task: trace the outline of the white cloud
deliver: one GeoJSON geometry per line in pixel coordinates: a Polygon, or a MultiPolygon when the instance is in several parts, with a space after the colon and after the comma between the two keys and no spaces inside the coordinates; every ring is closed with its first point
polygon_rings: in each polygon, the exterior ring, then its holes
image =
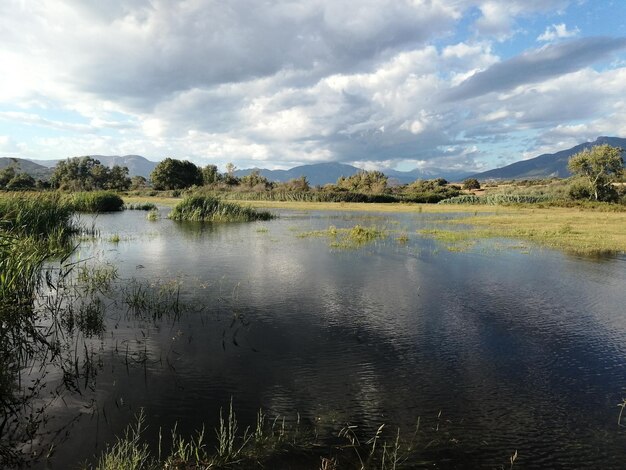
{"type": "MultiPolygon", "coordinates": [[[[0,3],[0,112],[0,120],[32,131],[44,126],[47,138],[34,139],[16,149],[24,155],[56,158],[85,153],[119,154],[136,153],[155,159],[174,155],[201,163],[234,161],[239,166],[287,167],[306,162],[355,160],[366,166],[424,165],[473,166],[486,154],[473,146],[478,142],[494,142],[526,129],[547,136],[586,119],[590,130],[602,125],[618,132],[624,108],[614,93],[624,93],[613,72],[624,66],[618,62],[596,76],[588,68],[591,56],[605,60],[619,38],[595,47],[587,37],[508,57],[497,55],[503,46],[493,41],[518,38],[524,19],[536,20],[543,13],[556,13],[571,3],[565,0],[366,0],[355,3],[347,0],[275,1],[266,2],[190,0],[32,1],[7,0],[0,3]],[[443,99],[453,87],[465,101],[443,99]],[[599,116],[614,116],[614,125],[599,116]],[[469,35],[462,29],[470,22],[469,35]]],[[[563,37],[575,32],[562,24],[554,24],[544,32],[563,37]]]]}
{"type": "Polygon", "coordinates": [[[579,34],[580,30],[576,27],[572,30],[568,30],[566,25],[563,23],[559,24],[554,24],[546,28],[546,29],[536,40],[541,41],[549,42],[558,39],[573,37],[579,34]]]}

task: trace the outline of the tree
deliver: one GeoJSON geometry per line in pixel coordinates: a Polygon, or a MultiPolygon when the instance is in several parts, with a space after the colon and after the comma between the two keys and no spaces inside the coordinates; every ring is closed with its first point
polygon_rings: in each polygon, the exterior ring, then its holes
{"type": "Polygon", "coordinates": [[[130,178],[128,178],[128,168],[115,165],[111,169],[101,164],[98,160],[88,156],[72,158],[62,161],[57,164],[51,177],[51,183],[53,187],[65,190],[75,190],[82,191],[106,189],[125,190],[130,187],[130,178]]]}
{"type": "Polygon", "coordinates": [[[130,178],[131,186],[130,184],[130,189],[135,190],[143,189],[147,187],[147,180],[144,176],[137,175],[130,178]]]}
{"type": "Polygon", "coordinates": [[[384,193],[387,188],[387,177],[381,171],[359,171],[359,172],[349,177],[341,177],[338,179],[336,184],[338,188],[356,192],[377,194],[384,193]]]}
{"type": "Polygon", "coordinates": [[[36,183],[34,178],[30,175],[26,173],[17,173],[6,185],[6,189],[11,191],[16,190],[22,190],[31,189],[35,188],[36,183]]]}
{"type": "Polygon", "coordinates": [[[191,162],[186,160],[184,161],[170,158],[166,158],[157,165],[151,174],[150,178],[155,189],[159,190],[176,189],[183,189],[195,185],[202,185],[203,178],[201,169],[191,162]]]}
{"type": "Polygon", "coordinates": [[[468,178],[463,181],[463,189],[467,190],[471,190],[480,189],[480,185],[479,181],[475,178],[468,178]]]}
{"type": "Polygon", "coordinates": [[[216,183],[219,181],[220,177],[217,166],[210,164],[205,166],[202,170],[203,184],[208,185],[216,183]]]}
{"type": "Polygon", "coordinates": [[[104,185],[105,189],[109,189],[121,191],[124,191],[129,189],[131,185],[131,180],[128,175],[129,175],[129,171],[127,167],[117,166],[119,165],[114,165],[108,173],[108,178],[104,185]]]}
{"type": "Polygon", "coordinates": [[[596,201],[609,201],[613,200],[617,197],[617,193],[612,184],[615,179],[623,173],[624,162],[622,156],[623,149],[604,144],[592,147],[591,149],[586,149],[574,155],[569,159],[568,168],[572,173],[579,176],[588,186],[590,193],[596,201]]]}
{"type": "Polygon", "coordinates": [[[236,166],[231,162],[230,162],[226,164],[226,173],[224,176],[224,181],[227,185],[234,186],[239,184],[240,182],[239,177],[235,176],[236,166]]]}
{"type": "Polygon", "coordinates": [[[271,188],[271,184],[269,180],[265,177],[261,175],[259,170],[253,170],[248,176],[244,176],[240,179],[241,185],[245,186],[249,188],[261,191],[271,188]]]}

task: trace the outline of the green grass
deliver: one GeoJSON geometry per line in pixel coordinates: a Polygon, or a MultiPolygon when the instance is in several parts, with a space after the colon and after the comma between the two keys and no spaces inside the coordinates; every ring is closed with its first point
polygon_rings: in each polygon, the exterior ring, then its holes
{"type": "Polygon", "coordinates": [[[157,205],[151,202],[136,202],[138,203],[134,203],[124,204],[124,209],[127,210],[131,210],[150,211],[157,210],[157,205]]]}
{"type": "Polygon", "coordinates": [[[146,216],[146,219],[150,221],[155,221],[159,220],[160,217],[159,212],[157,209],[151,209],[146,216]]]}
{"type": "Polygon", "coordinates": [[[191,196],[186,198],[174,207],[168,217],[173,220],[182,221],[211,222],[245,222],[259,220],[269,220],[275,217],[270,212],[264,211],[257,211],[247,206],[242,206],[238,204],[225,202],[209,196],[191,196]]]}
{"type": "Polygon", "coordinates": [[[120,196],[112,192],[104,191],[92,191],[88,192],[82,192],[76,193],[70,196],[70,202],[76,211],[81,212],[94,213],[119,211],[123,209],[124,202],[120,196]]]}
{"type": "Polygon", "coordinates": [[[365,227],[358,224],[351,228],[337,228],[331,225],[328,229],[306,232],[301,232],[296,235],[300,238],[315,237],[323,237],[329,239],[330,246],[336,248],[357,248],[373,242],[388,237],[388,232],[386,229],[377,227],[365,227]]]}
{"type": "Polygon", "coordinates": [[[588,211],[565,208],[535,209],[507,209],[505,213],[501,211],[490,215],[479,214],[466,218],[447,221],[442,228],[420,231],[422,235],[450,243],[470,243],[479,239],[498,238],[507,238],[527,240],[541,245],[571,253],[591,256],[606,253],[626,253],[626,213],[588,211]],[[445,228],[446,224],[456,225],[467,224],[469,228],[460,230],[445,228]]]}

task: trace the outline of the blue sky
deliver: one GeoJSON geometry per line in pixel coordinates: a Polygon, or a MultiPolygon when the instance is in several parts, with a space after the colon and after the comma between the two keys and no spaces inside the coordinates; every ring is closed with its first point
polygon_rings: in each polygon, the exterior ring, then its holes
{"type": "Polygon", "coordinates": [[[56,159],[89,154],[117,155],[138,154],[156,161],[166,157],[185,158],[198,164],[234,162],[237,167],[289,168],[300,164],[339,161],[370,169],[436,168],[482,170],[569,147],[602,135],[626,137],[626,0],[324,0],[252,2],[248,0],[109,0],[4,0],[0,5],[0,156],[36,159],[56,159]]]}

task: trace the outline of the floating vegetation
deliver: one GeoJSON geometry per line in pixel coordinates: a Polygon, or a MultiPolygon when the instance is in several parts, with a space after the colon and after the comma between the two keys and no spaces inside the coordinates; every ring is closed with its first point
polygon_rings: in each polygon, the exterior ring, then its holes
{"type": "Polygon", "coordinates": [[[125,210],[129,210],[150,211],[157,210],[157,205],[151,202],[137,202],[139,203],[135,203],[125,204],[124,207],[125,210]]]}
{"type": "Polygon", "coordinates": [[[409,239],[409,237],[407,233],[405,232],[400,232],[396,237],[396,241],[401,244],[405,244],[408,243],[409,239]]]}
{"type": "Polygon", "coordinates": [[[81,212],[95,213],[106,212],[113,212],[122,210],[124,205],[122,198],[113,192],[103,191],[90,191],[88,192],[80,192],[72,195],[69,199],[70,203],[76,211],[81,212]]]}
{"type": "Polygon", "coordinates": [[[222,201],[216,198],[208,196],[191,196],[186,198],[174,207],[168,217],[173,220],[182,221],[213,222],[245,222],[259,220],[270,220],[276,216],[267,211],[259,211],[255,210],[250,207],[222,201]]]}
{"type": "Polygon", "coordinates": [[[330,239],[330,247],[341,248],[356,248],[385,238],[389,235],[387,229],[376,227],[365,227],[358,224],[351,228],[338,228],[331,226],[326,230],[297,233],[299,238],[316,237],[324,237],[330,239]]]}
{"type": "Polygon", "coordinates": [[[120,235],[116,233],[117,234],[114,234],[110,237],[109,237],[108,241],[115,244],[119,243],[121,239],[120,240],[120,235]]]}
{"type": "Polygon", "coordinates": [[[146,219],[149,221],[156,221],[160,219],[159,211],[156,209],[151,209],[146,216],[146,219]]]}

